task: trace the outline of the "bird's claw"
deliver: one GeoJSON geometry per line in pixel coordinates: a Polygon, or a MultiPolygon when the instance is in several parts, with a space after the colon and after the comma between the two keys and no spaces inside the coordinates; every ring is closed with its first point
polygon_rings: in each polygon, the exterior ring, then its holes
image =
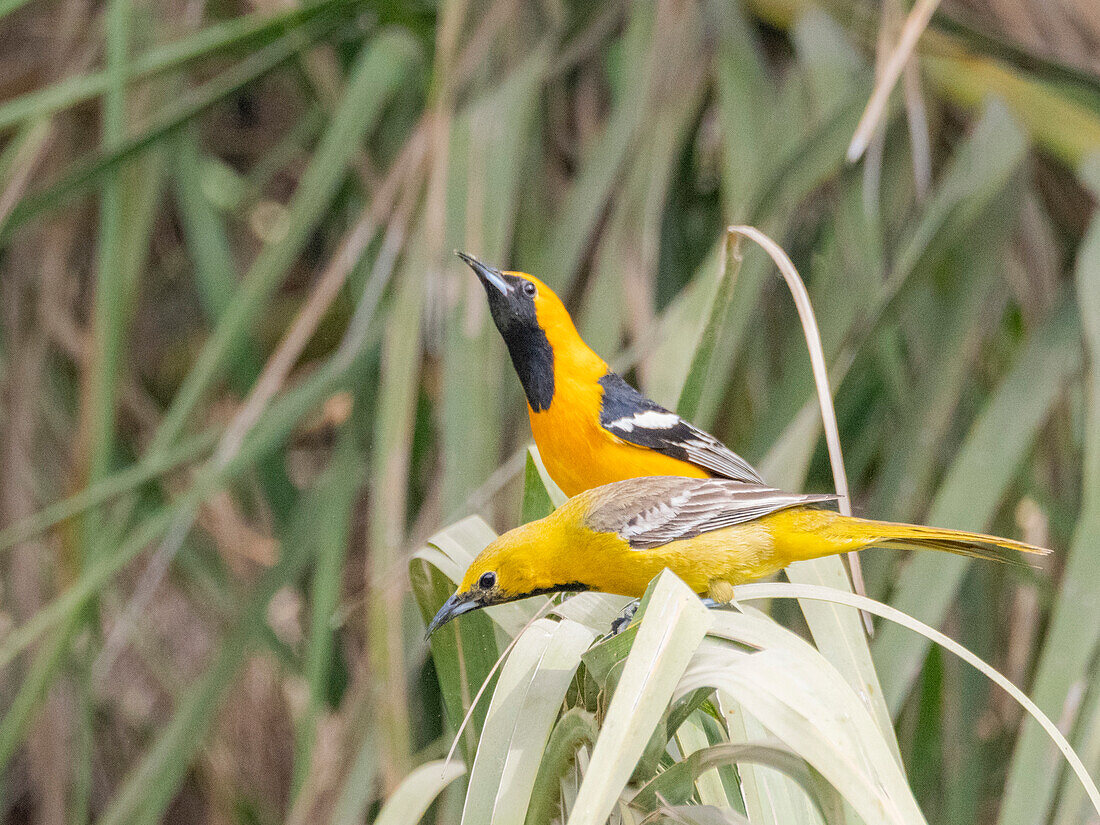
{"type": "MultiPolygon", "coordinates": [[[[612,621],[610,628],[610,636],[614,636],[626,629],[633,620],[640,606],[640,599],[635,599],[626,605],[620,613],[618,617],[612,621]]],[[[701,602],[709,609],[730,609],[730,604],[707,597],[702,597],[701,602]]]]}
{"type": "Polygon", "coordinates": [[[640,600],[636,599],[627,604],[620,613],[618,617],[611,623],[610,633],[611,637],[617,635],[621,632],[630,624],[636,614],[640,604],[640,600]]]}

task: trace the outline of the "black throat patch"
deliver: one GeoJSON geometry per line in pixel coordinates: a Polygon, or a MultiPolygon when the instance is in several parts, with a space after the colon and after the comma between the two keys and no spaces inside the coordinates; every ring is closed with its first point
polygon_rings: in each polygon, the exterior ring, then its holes
{"type": "Polygon", "coordinates": [[[554,365],[554,352],[544,331],[537,323],[513,323],[501,331],[515,369],[519,377],[531,409],[537,413],[549,408],[555,392],[554,365]]]}

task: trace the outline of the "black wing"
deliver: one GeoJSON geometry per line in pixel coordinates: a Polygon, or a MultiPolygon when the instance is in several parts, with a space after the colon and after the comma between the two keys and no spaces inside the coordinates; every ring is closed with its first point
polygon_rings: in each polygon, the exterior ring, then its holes
{"type": "Polygon", "coordinates": [[[764,484],[763,480],[751,465],[715,438],[647,398],[613,372],[609,372],[598,381],[603,388],[600,418],[603,427],[624,441],[694,464],[721,477],[753,484],[764,484]]]}
{"type": "Polygon", "coordinates": [[[711,531],[747,522],[790,507],[818,504],[836,500],[836,495],[791,493],[763,486],[724,479],[694,479],[678,477],[649,477],[618,482],[599,489],[604,492],[599,503],[585,516],[589,526],[599,532],[615,532],[635,550],[655,548],[676,540],[689,538],[711,531]]]}

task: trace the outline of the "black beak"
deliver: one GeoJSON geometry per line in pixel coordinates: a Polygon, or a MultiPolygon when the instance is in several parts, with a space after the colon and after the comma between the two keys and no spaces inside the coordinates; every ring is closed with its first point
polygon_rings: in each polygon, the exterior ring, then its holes
{"type": "Polygon", "coordinates": [[[491,285],[505,296],[511,295],[513,288],[505,279],[501,271],[482,263],[472,256],[460,251],[456,251],[457,255],[470,266],[486,288],[491,285]]]}
{"type": "Polygon", "coordinates": [[[454,593],[443,605],[429,624],[425,636],[425,640],[440,627],[458,616],[478,608],[481,605],[468,594],[454,593]]]}

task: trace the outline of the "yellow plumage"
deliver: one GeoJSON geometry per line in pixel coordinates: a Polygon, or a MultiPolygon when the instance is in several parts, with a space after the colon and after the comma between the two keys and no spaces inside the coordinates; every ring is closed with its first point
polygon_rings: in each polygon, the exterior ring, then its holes
{"type": "Polygon", "coordinates": [[[447,620],[459,604],[471,609],[552,591],[593,590],[640,598],[651,580],[667,567],[698,593],[727,602],[734,586],[773,574],[791,563],[875,547],[935,550],[1000,561],[1017,561],[1019,553],[1045,553],[1049,551],[1008,539],[968,532],[846,517],[818,506],[832,496],[792,494],[762,486],[721,479],[653,477],[633,479],[596,488],[575,496],[549,516],[507,532],[485,548],[468,569],[456,594],[440,614],[447,620]]]}
{"type": "Polygon", "coordinates": [[[1049,552],[1008,539],[966,532],[845,517],[819,506],[835,496],[794,494],[766,487],[752,467],[714,438],[628,387],[581,339],[561,301],[540,281],[522,273],[501,272],[460,253],[484,283],[491,311],[523,385],[535,439],[550,475],[571,499],[548,517],[505,533],[483,550],[466,572],[457,592],[446,602],[429,626],[429,634],[444,622],[471,610],[547,592],[590,590],[640,597],[655,576],[668,567],[698,593],[728,602],[735,586],[770,575],[792,563],[876,547],[936,550],[1001,561],[1017,561],[1017,554],[1049,552]]]}

